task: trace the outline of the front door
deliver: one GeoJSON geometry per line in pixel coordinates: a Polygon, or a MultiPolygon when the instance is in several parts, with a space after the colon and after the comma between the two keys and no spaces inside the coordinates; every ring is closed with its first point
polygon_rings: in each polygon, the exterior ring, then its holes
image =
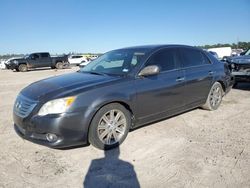
{"type": "Polygon", "coordinates": [[[146,63],[145,66],[152,65],[156,65],[160,67],[160,73],[152,76],[140,77],[135,80],[135,84],[137,92],[136,105],[137,106],[136,113],[137,120],[142,123],[151,121],[161,116],[164,117],[164,115],[170,115],[170,114],[183,106],[183,90],[185,85],[184,76],[184,72],[179,69],[179,59],[178,50],[171,48],[167,48],[159,51],[153,54],[146,63]]]}

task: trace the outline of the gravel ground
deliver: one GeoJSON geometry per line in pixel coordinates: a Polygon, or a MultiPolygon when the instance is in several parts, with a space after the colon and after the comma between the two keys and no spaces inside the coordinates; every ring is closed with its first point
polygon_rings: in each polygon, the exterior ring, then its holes
{"type": "Polygon", "coordinates": [[[222,104],[218,110],[212,112],[200,109],[196,109],[168,119],[138,129],[129,133],[127,138],[120,148],[106,152],[94,148],[90,146],[64,150],[55,150],[26,141],[17,136],[13,129],[12,114],[12,107],[16,96],[22,88],[35,81],[48,77],[75,71],[77,68],[56,71],[50,69],[31,71],[24,73],[14,72],[7,70],[0,70],[0,183],[0,187],[74,187],[105,187],[107,182],[114,182],[117,188],[131,183],[136,187],[216,187],[220,188],[225,187],[250,187],[250,88],[250,84],[241,84],[224,98],[222,104]]]}

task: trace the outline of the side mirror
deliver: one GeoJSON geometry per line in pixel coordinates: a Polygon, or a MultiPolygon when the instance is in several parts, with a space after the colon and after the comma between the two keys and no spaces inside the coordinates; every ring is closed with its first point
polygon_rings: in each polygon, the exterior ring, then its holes
{"type": "Polygon", "coordinates": [[[138,75],[141,76],[146,76],[155,75],[159,73],[160,71],[160,70],[159,66],[155,65],[149,65],[151,66],[147,66],[140,71],[138,75]]]}

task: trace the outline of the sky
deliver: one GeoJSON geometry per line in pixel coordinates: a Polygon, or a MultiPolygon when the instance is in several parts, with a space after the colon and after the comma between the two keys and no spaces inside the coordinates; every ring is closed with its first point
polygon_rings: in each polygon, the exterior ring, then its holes
{"type": "Polygon", "coordinates": [[[98,0],[0,0],[0,54],[15,53],[21,53],[25,54],[34,52],[47,51],[53,53],[67,53],[71,52],[94,53],[103,53],[107,51],[119,48],[138,45],[157,44],[175,44],[200,45],[222,43],[237,43],[237,41],[243,41],[250,42],[250,0],[98,0]]]}

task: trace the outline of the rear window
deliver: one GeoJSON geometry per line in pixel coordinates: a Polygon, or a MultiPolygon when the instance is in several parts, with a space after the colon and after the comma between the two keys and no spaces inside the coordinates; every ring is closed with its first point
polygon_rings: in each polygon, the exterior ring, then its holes
{"type": "Polygon", "coordinates": [[[210,64],[209,60],[208,59],[201,51],[194,49],[182,49],[181,52],[182,50],[183,61],[182,66],[185,67],[199,66],[200,65],[210,64]]]}
{"type": "Polygon", "coordinates": [[[50,57],[49,56],[49,54],[47,53],[41,53],[41,57],[44,58],[50,57]]]}

